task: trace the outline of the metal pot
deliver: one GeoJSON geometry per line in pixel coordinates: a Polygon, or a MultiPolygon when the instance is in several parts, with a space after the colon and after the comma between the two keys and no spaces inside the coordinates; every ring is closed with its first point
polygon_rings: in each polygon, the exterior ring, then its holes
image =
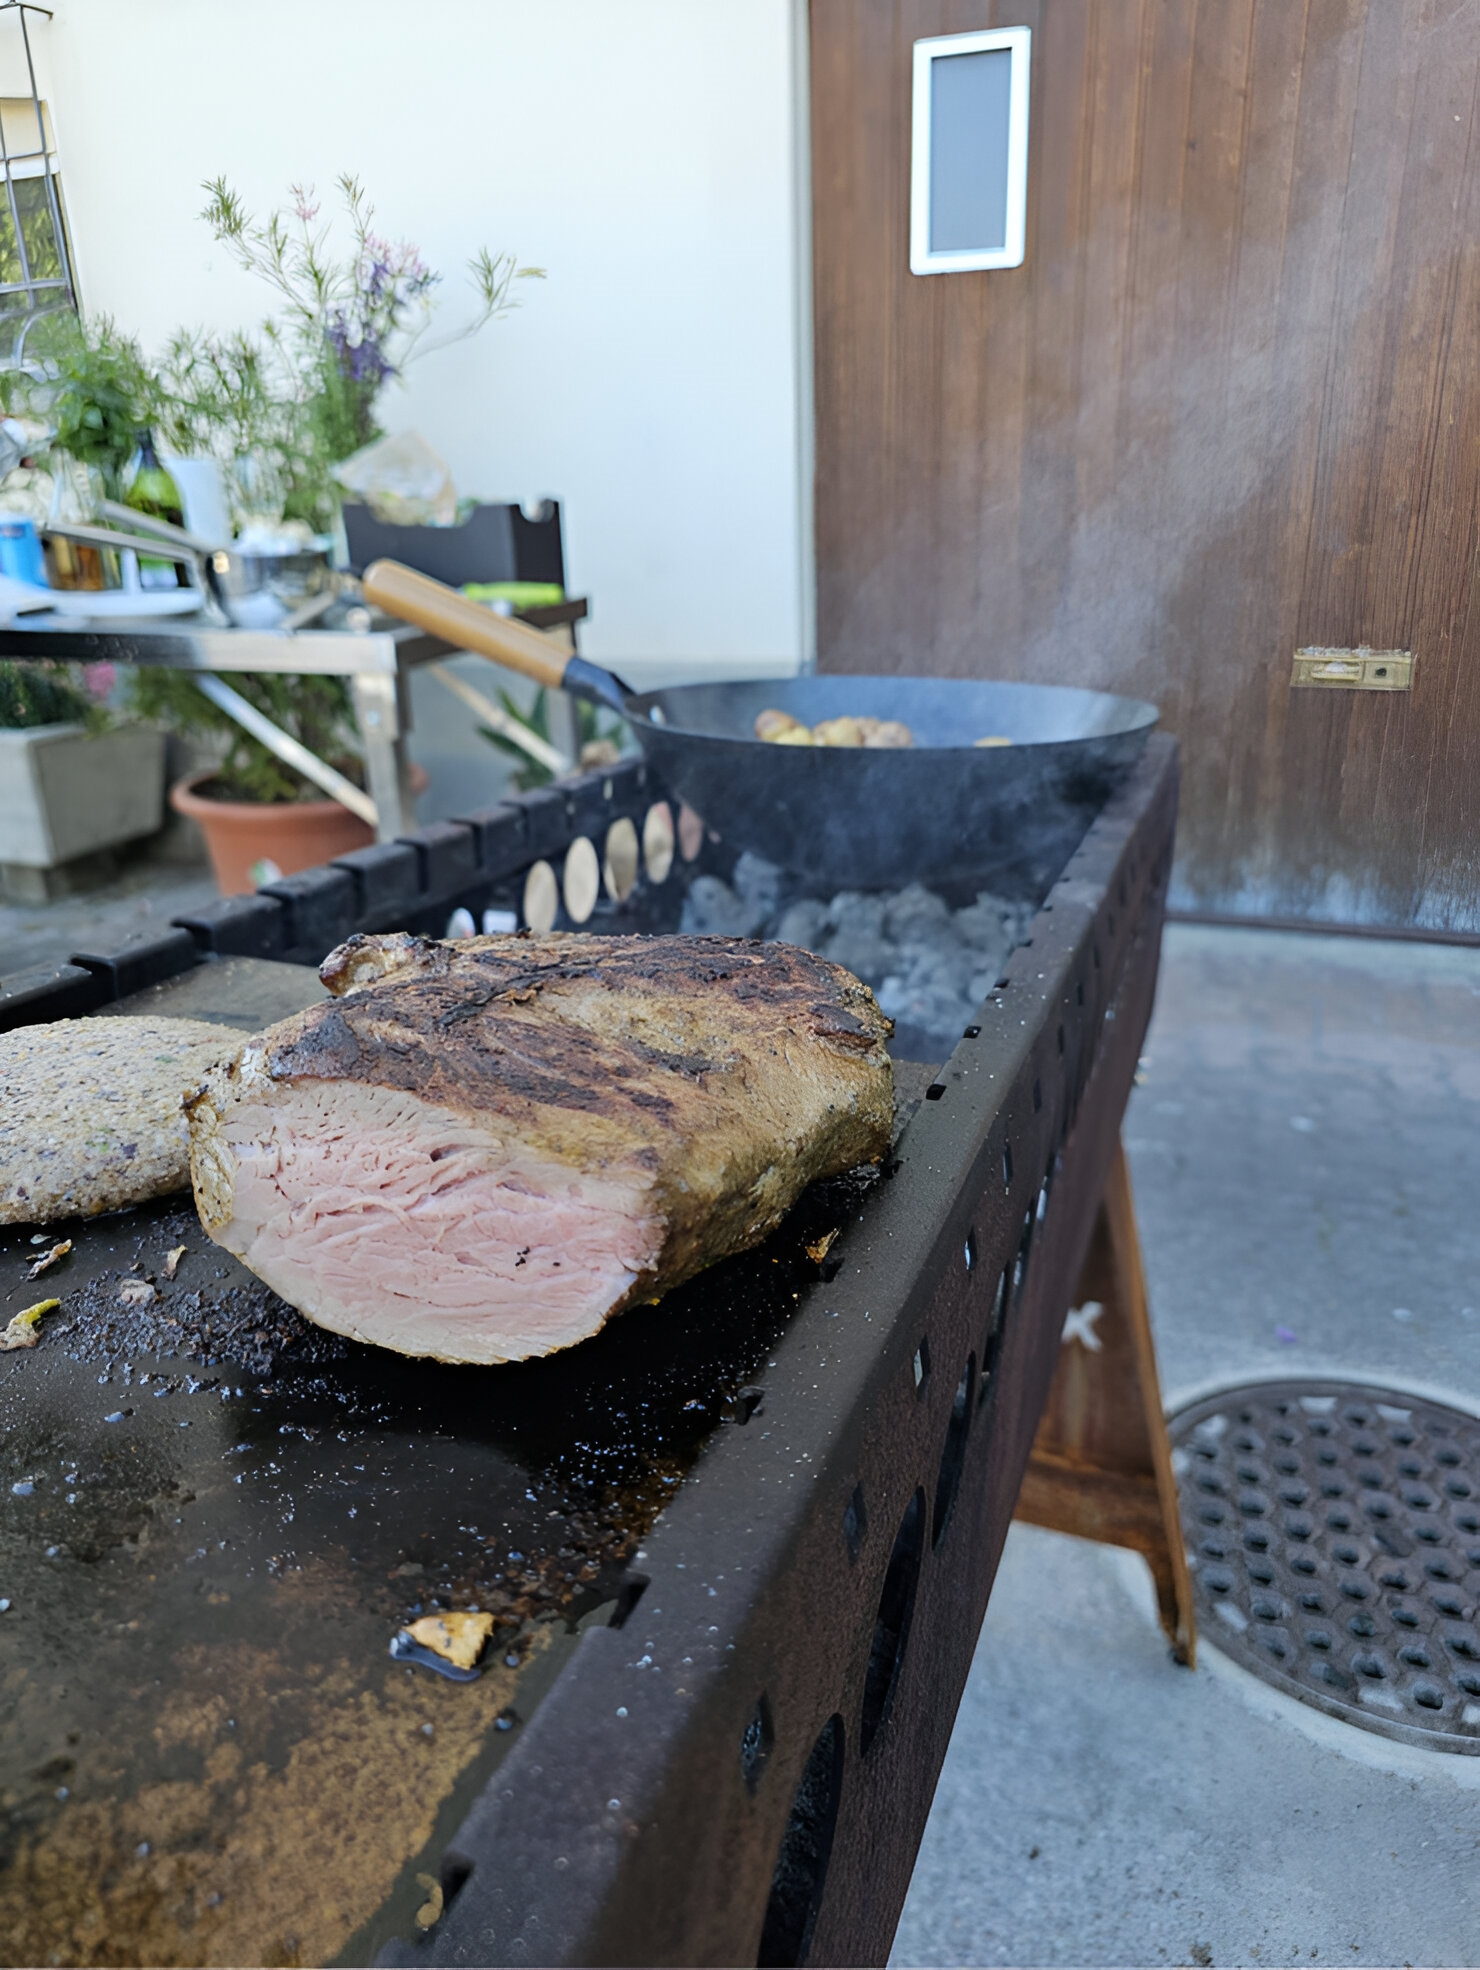
{"type": "Polygon", "coordinates": [[[204,557],[205,576],[215,597],[231,620],[240,626],[269,627],[331,584],[332,572],[328,548],[311,548],[282,553],[241,553],[234,549],[217,548],[204,557]]]}
{"type": "MultiPolygon", "coordinates": [[[[138,513],[115,502],[102,502],[101,516],[110,523],[162,539],[185,551],[199,571],[199,578],[230,621],[242,627],[271,628],[310,599],[334,585],[329,544],[279,553],[250,553],[213,543],[154,516],[138,513]]],[[[96,529],[69,529],[74,538],[86,538],[105,545],[119,544],[96,529]]]]}

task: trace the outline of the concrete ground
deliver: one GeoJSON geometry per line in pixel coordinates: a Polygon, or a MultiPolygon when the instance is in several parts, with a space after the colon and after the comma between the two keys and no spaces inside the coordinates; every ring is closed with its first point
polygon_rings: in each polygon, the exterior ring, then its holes
{"type": "Polygon", "coordinates": [[[204,863],[176,864],[144,855],[125,864],[114,879],[80,894],[37,903],[0,902],[0,979],[37,966],[62,964],[77,950],[110,952],[132,938],[162,934],[175,914],[213,899],[217,893],[213,878],[204,863]]]}
{"type": "MultiPolygon", "coordinates": [[[[894,1947],[897,1965],[1480,1964],[1480,1758],[1414,1750],[1329,1718],[1258,1683],[1201,1639],[1195,1674],[1170,1664],[1139,1559],[1019,1526],[1009,1540],[894,1947]]],[[[1160,997],[1126,1127],[1167,1407],[1229,1382],[1279,1375],[1339,1376],[1394,1386],[1480,1412],[1480,949],[1173,925],[1167,932],[1160,997]]]]}

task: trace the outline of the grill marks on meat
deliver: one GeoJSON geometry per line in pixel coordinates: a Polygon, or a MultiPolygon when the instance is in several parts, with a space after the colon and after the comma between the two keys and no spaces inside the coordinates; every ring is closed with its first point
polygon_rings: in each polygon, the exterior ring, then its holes
{"type": "Polygon", "coordinates": [[[839,967],[796,948],[708,938],[502,937],[446,943],[400,934],[349,939],[320,968],[334,999],[288,1019],[247,1044],[191,1104],[192,1172],[203,1225],[273,1288],[319,1324],[408,1353],[487,1363],[547,1353],[593,1334],[609,1316],[768,1236],[809,1182],[882,1156],[890,1139],[893,1077],[883,1043],[891,1028],[865,986],[839,967]]]}

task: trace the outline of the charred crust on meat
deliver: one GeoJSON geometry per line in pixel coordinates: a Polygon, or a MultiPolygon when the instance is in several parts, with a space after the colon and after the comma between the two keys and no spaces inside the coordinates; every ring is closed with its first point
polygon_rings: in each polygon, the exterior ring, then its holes
{"type": "Polygon", "coordinates": [[[697,985],[721,984],[764,969],[767,993],[775,994],[778,979],[787,974],[799,985],[806,978],[836,994],[871,1004],[871,996],[848,972],[800,948],[718,937],[608,937],[581,932],[446,940],[394,933],[354,936],[331,952],[320,967],[321,980],[338,996],[356,979],[366,988],[411,976],[447,976],[454,965],[465,979],[470,966],[487,975],[489,992],[535,990],[552,983],[594,978],[615,987],[634,982],[659,983],[665,991],[680,989],[685,975],[697,985]]]}
{"type": "Polygon", "coordinates": [[[272,1080],[343,1079],[404,1090],[464,1111],[505,1103],[587,1114],[623,1108],[657,1118],[671,1113],[681,1089],[742,1068],[725,1033],[725,1003],[746,1008],[745,1019],[774,1017],[773,1052],[793,1030],[861,1062],[879,1058],[892,1025],[852,974],[797,947],[700,937],[632,938],[572,934],[445,941],[402,934],[353,937],[326,958],[320,974],[339,996],[284,1022],[272,1035],[267,1069],[272,1080]],[[682,1034],[643,1024],[647,991],[694,1011],[682,1034]],[[554,994],[552,1018],[539,1009],[545,995],[554,994]],[[625,1017],[619,1002],[630,992],[634,1012],[625,1017]],[[588,1017],[578,1008],[584,991],[588,1017]]]}
{"type": "Polygon", "coordinates": [[[319,967],[319,979],[336,998],[364,990],[402,972],[446,971],[451,961],[447,945],[424,935],[397,933],[355,934],[328,954],[319,967]]]}
{"type": "Polygon", "coordinates": [[[351,938],[324,961],[320,976],[344,998],[311,1008],[284,1026],[270,1056],[275,1078],[345,1078],[416,1091],[455,1107],[500,1097],[590,1113],[612,1100],[658,1114],[671,1104],[654,1072],[700,1083],[729,1064],[711,1043],[723,1033],[723,1003],[764,1004],[783,1030],[788,1014],[816,1039],[856,1058],[879,1050],[892,1028],[865,987],[839,967],[796,947],[700,937],[634,938],[555,934],[520,942],[506,938],[444,941],[400,934],[351,938]],[[603,995],[633,993],[635,1009],[648,987],[680,1000],[693,996],[709,1045],[663,1045],[663,1034],[623,1030],[620,1015],[589,1025],[570,1015],[570,991],[595,986],[603,995]],[[539,1016],[538,1001],[553,992],[563,1009],[555,1021],[539,1016]]]}
{"type": "Polygon", "coordinates": [[[810,1007],[809,1018],[810,1028],[816,1037],[861,1053],[869,1052],[879,1042],[876,1030],[852,1013],[835,1005],[819,1004],[810,1007]]]}
{"type": "MultiPolygon", "coordinates": [[[[357,1071],[365,1064],[363,1049],[350,1017],[337,1003],[311,1008],[311,1014],[296,1021],[298,1029],[289,1043],[272,1047],[267,1068],[273,1078],[372,1078],[357,1071]]],[[[392,1051],[381,1036],[377,1036],[376,1051],[392,1051]]]]}
{"type": "Polygon", "coordinates": [[[664,1050],[638,1041],[631,1041],[632,1049],[644,1063],[659,1066],[688,1078],[702,1083],[705,1076],[718,1070],[722,1064],[709,1054],[692,1053],[682,1054],[664,1050]]]}

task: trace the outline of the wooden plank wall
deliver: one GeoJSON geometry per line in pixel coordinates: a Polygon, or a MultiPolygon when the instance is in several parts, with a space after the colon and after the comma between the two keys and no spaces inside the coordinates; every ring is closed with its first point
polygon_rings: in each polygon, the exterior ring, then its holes
{"type": "Polygon", "coordinates": [[[823,668],[998,675],[1093,685],[1155,699],[1185,749],[1178,902],[1240,913],[1480,930],[1480,613],[1473,606],[1480,457],[1480,174],[1477,168],[1480,6],[1463,0],[812,0],[819,651],[823,668]],[[908,273],[909,47],[921,35],[1025,23],[1034,29],[1027,259],[1022,269],[919,278],[908,273]],[[1416,652],[1410,696],[1289,691],[1291,655],[1299,645],[1412,648],[1416,652]]]}

